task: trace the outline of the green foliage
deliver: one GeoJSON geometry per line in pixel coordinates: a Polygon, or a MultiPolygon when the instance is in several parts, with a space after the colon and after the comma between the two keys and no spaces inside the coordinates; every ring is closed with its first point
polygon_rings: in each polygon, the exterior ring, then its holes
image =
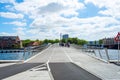
{"type": "Polygon", "coordinates": [[[82,39],[78,39],[78,45],[82,45],[87,44],[87,41],[82,39]]]}
{"type": "Polygon", "coordinates": [[[60,40],[64,43],[66,43],[66,40],[64,39],[60,40]]]}
{"type": "Polygon", "coordinates": [[[42,42],[44,43],[48,44],[46,43],[53,43],[51,44],[58,43],[59,43],[59,39],[51,40],[46,39],[42,42]]]}
{"type": "Polygon", "coordinates": [[[97,41],[95,39],[94,43],[97,44],[97,41]]]}
{"type": "Polygon", "coordinates": [[[24,47],[27,47],[28,44],[34,41],[30,40],[31,39],[25,39],[27,40],[23,40],[22,43],[24,47]]]}
{"type": "MultiPolygon", "coordinates": [[[[61,40],[63,43],[70,42],[68,43],[81,45],[87,44],[87,41],[82,39],[74,38],[70,38],[66,39],[63,39],[61,40]]],[[[51,43],[54,44],[55,43],[59,43],[60,41],[59,39],[52,40],[46,39],[42,41],[39,41],[37,38],[35,41],[40,42],[42,44],[46,43],[45,44],[51,43]]],[[[29,43],[34,42],[33,40],[27,39],[28,40],[23,40],[22,43],[23,43],[23,47],[29,46],[28,45],[29,43]]]]}
{"type": "Polygon", "coordinates": [[[15,45],[14,43],[13,48],[16,49],[20,48],[20,45],[16,44],[15,45]]]}
{"type": "Polygon", "coordinates": [[[50,40],[46,39],[42,42],[45,43],[49,43],[49,41],[50,40]]]}
{"type": "Polygon", "coordinates": [[[39,40],[37,39],[34,41],[39,42],[39,40]]]}
{"type": "Polygon", "coordinates": [[[99,44],[103,44],[103,40],[100,39],[99,42],[99,44]]]}
{"type": "Polygon", "coordinates": [[[22,40],[23,47],[27,47],[28,45],[29,44],[33,42],[39,42],[39,44],[42,44],[44,42],[37,39],[35,40],[25,39],[27,40],[22,40]]]}
{"type": "Polygon", "coordinates": [[[72,44],[83,45],[89,43],[85,40],[76,38],[68,38],[67,40],[63,39],[62,40],[63,44],[64,43],[68,42],[72,44]]]}
{"type": "Polygon", "coordinates": [[[59,39],[55,39],[54,41],[55,43],[59,43],[59,39]]]}

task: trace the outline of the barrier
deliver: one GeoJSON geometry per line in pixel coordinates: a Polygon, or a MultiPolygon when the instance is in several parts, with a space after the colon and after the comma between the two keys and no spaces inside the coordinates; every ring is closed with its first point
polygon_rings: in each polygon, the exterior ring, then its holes
{"type": "Polygon", "coordinates": [[[44,49],[50,46],[51,45],[40,45],[42,46],[28,47],[27,47],[21,50],[20,49],[12,50],[0,50],[0,59],[2,62],[6,61],[4,62],[8,61],[6,62],[10,61],[14,62],[15,61],[16,62],[23,61],[37,54],[44,49]]]}

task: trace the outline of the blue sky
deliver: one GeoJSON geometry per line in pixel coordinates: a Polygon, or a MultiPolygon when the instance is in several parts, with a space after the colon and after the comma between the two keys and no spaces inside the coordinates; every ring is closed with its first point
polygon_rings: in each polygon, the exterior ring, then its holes
{"type": "Polygon", "coordinates": [[[67,34],[66,33],[70,35],[70,37],[77,37],[81,39],[92,40],[98,40],[107,37],[114,37],[120,30],[120,1],[118,0],[114,0],[114,2],[111,0],[107,1],[109,0],[0,0],[0,36],[16,35],[20,36],[21,39],[40,39],[42,40],[47,38],[48,39],[59,39],[59,37],[60,33],[65,34],[67,34]]]}

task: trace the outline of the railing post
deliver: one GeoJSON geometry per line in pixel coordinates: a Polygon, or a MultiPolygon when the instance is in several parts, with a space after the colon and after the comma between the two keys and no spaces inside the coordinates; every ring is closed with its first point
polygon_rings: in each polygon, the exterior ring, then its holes
{"type": "Polygon", "coordinates": [[[108,50],[109,49],[105,48],[105,52],[107,57],[107,62],[109,63],[110,58],[109,57],[108,50]]]}
{"type": "Polygon", "coordinates": [[[24,47],[23,59],[24,61],[25,55],[25,51],[26,51],[24,47]]]}
{"type": "Polygon", "coordinates": [[[102,59],[102,55],[101,54],[100,49],[98,49],[99,54],[101,59],[102,59]]]}
{"type": "Polygon", "coordinates": [[[93,52],[96,57],[95,49],[93,49],[93,52]]]}

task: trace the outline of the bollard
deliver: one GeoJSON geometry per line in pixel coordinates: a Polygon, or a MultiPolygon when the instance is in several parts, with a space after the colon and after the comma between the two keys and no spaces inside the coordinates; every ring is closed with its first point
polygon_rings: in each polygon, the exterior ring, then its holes
{"type": "Polygon", "coordinates": [[[110,61],[108,60],[110,60],[108,52],[108,50],[109,49],[105,48],[105,52],[107,57],[107,61],[109,64],[110,61]]]}

